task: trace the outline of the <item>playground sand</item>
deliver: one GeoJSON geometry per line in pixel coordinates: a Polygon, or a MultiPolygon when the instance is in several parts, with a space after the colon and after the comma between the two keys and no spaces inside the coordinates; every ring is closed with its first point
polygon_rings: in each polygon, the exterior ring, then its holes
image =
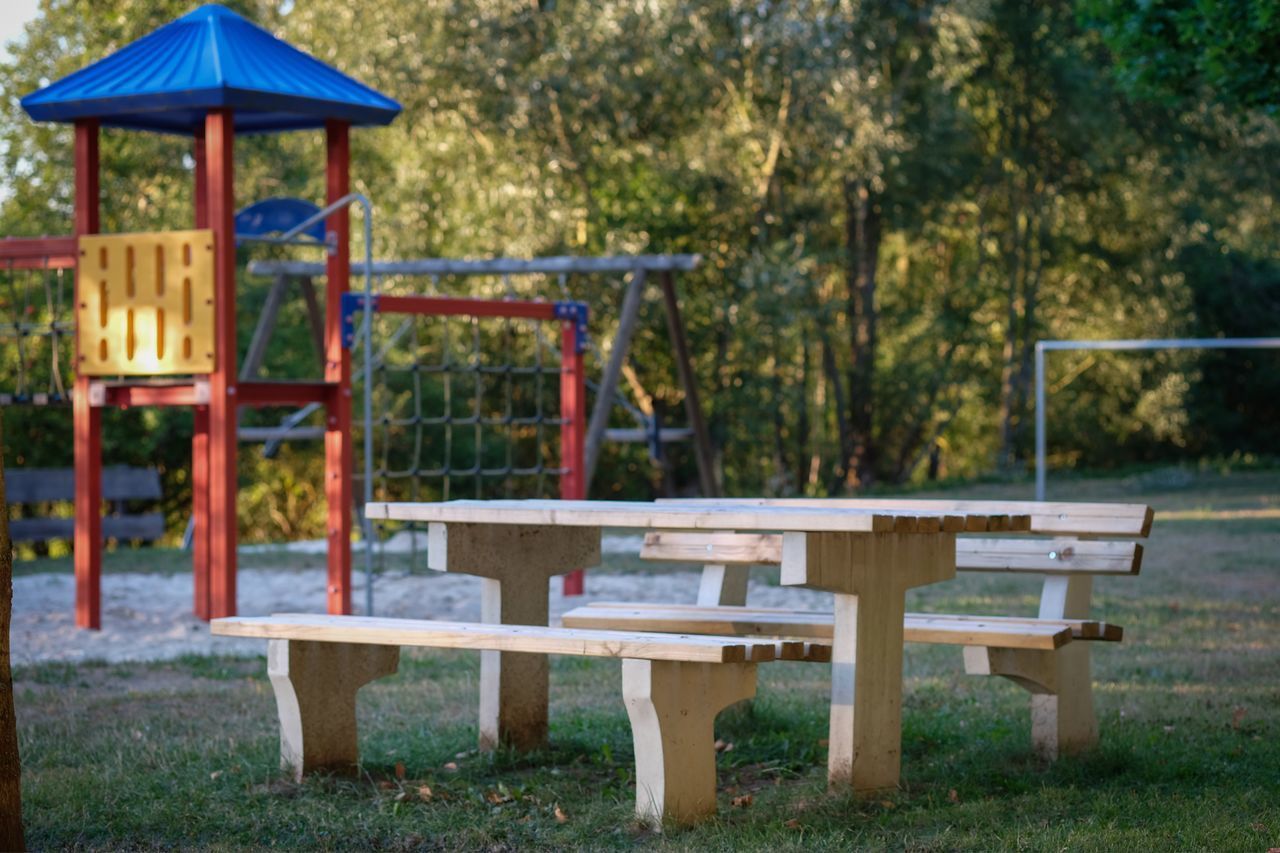
{"type": "MultiPolygon", "coordinates": [[[[263,641],[211,636],[208,625],[191,615],[193,592],[190,573],[165,574],[104,574],[102,581],[102,631],[77,630],[73,617],[74,579],[68,574],[40,574],[15,577],[11,645],[14,666],[52,661],[72,662],[95,661],[112,662],[162,660],[188,655],[253,655],[266,653],[263,641]]],[[[378,616],[466,621],[479,620],[480,580],[464,574],[383,574],[375,580],[375,611],[378,616]]],[[[694,603],[698,586],[697,572],[643,573],[587,572],[584,596],[564,598],[559,577],[552,579],[548,590],[553,625],[566,610],[595,600],[694,603]]],[[[251,555],[243,555],[238,577],[240,615],[263,615],[279,612],[325,612],[324,570],[253,569],[251,555]]],[[[829,609],[831,596],[813,591],[751,583],[749,599],[754,606],[829,609]]],[[[362,576],[354,574],[356,613],[362,612],[365,597],[362,576]]]]}

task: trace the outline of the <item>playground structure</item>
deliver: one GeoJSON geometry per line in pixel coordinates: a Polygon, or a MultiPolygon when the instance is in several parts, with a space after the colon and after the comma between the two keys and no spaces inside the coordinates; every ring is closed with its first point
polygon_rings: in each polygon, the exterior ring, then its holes
{"type": "MultiPolygon", "coordinates": [[[[350,193],[349,129],[388,124],[400,105],[277,39],[222,6],[206,5],[22,100],[32,119],[74,124],[75,199],[74,236],[0,240],[0,273],[7,274],[9,318],[0,318],[0,336],[17,340],[20,368],[16,388],[0,397],[5,404],[71,404],[74,430],[76,622],[81,628],[101,627],[101,412],[104,407],[187,406],[195,413],[192,443],[194,613],[203,619],[236,614],[237,441],[324,437],[328,612],[352,613],[351,554],[354,508],[373,497],[373,432],[389,417],[374,415],[372,379],[391,351],[372,352],[375,317],[442,318],[476,325],[483,320],[536,323],[536,382],[547,372],[559,375],[554,400],[537,395],[534,416],[483,414],[478,400],[468,422],[447,411],[435,419],[476,428],[475,462],[465,470],[478,478],[527,472],[559,478],[560,497],[582,499],[603,439],[649,271],[661,274],[665,308],[693,426],[687,431],[661,429],[653,418],[634,432],[661,450],[663,441],[696,438],[703,494],[716,494],[706,427],[702,422],[674,290],[674,272],[697,264],[695,255],[531,260],[372,262],[371,206],[365,197],[350,193]],[[194,231],[100,235],[99,134],[103,126],[191,137],[194,163],[194,231]],[[237,246],[254,242],[323,248],[324,264],[306,264],[298,281],[324,365],[320,379],[269,382],[257,376],[280,302],[297,268],[280,269],[248,351],[237,371],[236,302],[237,246]],[[236,212],[232,153],[236,134],[321,129],[326,133],[326,208],[297,200],[267,200],[236,212]],[[577,273],[629,273],[619,326],[587,429],[585,370],[587,306],[569,299],[564,277],[577,273]],[[372,279],[394,273],[432,277],[445,274],[556,275],[565,299],[465,298],[406,292],[374,293],[372,279]],[[496,425],[535,428],[540,455],[551,440],[544,428],[558,428],[559,462],[485,468],[479,456],[479,428],[496,425]],[[364,500],[355,495],[353,347],[364,341],[364,500]],[[348,293],[351,274],[349,209],[353,204],[364,208],[364,293],[348,293]],[[295,415],[280,428],[238,427],[241,407],[294,407],[295,415]],[[545,347],[540,324],[559,324],[559,347],[545,347]],[[323,427],[297,428],[311,413],[323,413],[323,427]],[[323,308],[311,280],[324,275],[323,308]],[[140,62],[147,55],[166,55],[165,63],[140,62]],[[47,376],[35,376],[41,363],[49,365],[47,376]]],[[[464,365],[477,380],[486,373],[501,374],[510,401],[517,367],[488,368],[464,365]]],[[[419,441],[431,418],[417,414],[409,425],[419,441]]],[[[414,462],[412,476],[451,470],[414,462]]],[[[581,575],[566,577],[566,593],[581,592],[581,575]]],[[[371,574],[366,608],[372,608],[371,574]]]]}

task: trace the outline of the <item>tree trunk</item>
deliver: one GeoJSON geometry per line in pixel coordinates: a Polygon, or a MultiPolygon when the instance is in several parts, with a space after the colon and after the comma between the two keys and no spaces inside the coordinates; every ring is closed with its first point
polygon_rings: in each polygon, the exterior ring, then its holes
{"type": "Polygon", "coordinates": [[[850,486],[865,487],[874,480],[876,450],[873,432],[874,379],[877,339],[877,311],[875,298],[878,257],[881,239],[881,211],[879,199],[862,179],[845,182],[848,309],[851,337],[851,362],[848,374],[850,430],[853,442],[853,452],[847,466],[850,486]]]}
{"type": "MultiPolygon", "coordinates": [[[[25,850],[21,817],[20,770],[10,659],[10,631],[12,596],[12,578],[13,558],[7,517],[2,460],[0,458],[0,850],[25,850]]],[[[2,420],[0,420],[0,447],[3,446],[2,420]]]]}

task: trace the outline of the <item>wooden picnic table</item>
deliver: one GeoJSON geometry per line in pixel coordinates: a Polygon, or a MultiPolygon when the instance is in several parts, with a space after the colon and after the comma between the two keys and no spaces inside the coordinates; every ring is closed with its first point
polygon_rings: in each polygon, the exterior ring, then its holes
{"type": "MultiPolygon", "coordinates": [[[[602,528],[613,527],[653,530],[703,530],[782,533],[781,584],[830,591],[835,598],[829,752],[829,783],[865,792],[898,786],[901,754],[901,700],[905,598],[907,589],[954,578],[956,571],[956,532],[1027,531],[1030,516],[920,508],[903,509],[749,506],[703,502],[696,505],[598,501],[498,500],[431,503],[369,503],[365,509],[370,519],[428,522],[428,566],[434,570],[466,573],[482,577],[482,622],[546,626],[548,619],[547,582],[552,575],[600,564],[602,528]]],[[[480,725],[482,745],[529,749],[543,744],[546,735],[548,667],[545,655],[482,652],[480,725]]]]}

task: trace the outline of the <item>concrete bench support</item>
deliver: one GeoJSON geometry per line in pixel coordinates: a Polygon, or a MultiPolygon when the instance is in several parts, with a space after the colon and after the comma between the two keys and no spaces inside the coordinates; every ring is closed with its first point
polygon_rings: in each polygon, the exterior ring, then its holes
{"type": "Polygon", "coordinates": [[[623,661],[623,694],[632,728],[636,762],[636,816],[642,823],[660,827],[664,817],[675,824],[690,824],[716,813],[716,781],[714,719],[724,708],[755,695],[757,680],[755,663],[712,664],[627,659],[623,661]]]}
{"type": "Polygon", "coordinates": [[[270,640],[268,647],[268,673],[275,693],[281,729],[281,766],[298,782],[308,773],[321,770],[341,774],[354,774],[358,764],[356,713],[356,694],[363,685],[398,671],[399,647],[295,640],[270,640]]]}

